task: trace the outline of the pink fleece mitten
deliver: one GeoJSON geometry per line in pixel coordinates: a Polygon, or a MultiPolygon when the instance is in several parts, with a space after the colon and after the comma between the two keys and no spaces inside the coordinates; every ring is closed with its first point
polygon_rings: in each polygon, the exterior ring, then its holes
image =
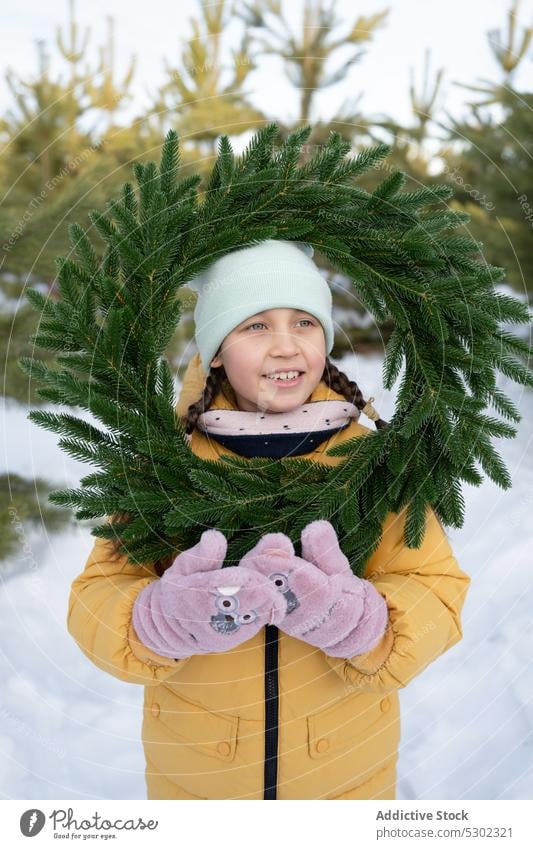
{"type": "Polygon", "coordinates": [[[271,582],[259,573],[241,566],[221,568],[227,549],[227,541],[223,533],[214,528],[203,532],[197,545],[179,554],[172,565],[161,577],[144,588],[136,598],[133,608],[133,623],[137,636],[151,650],[163,656],[179,659],[190,655],[226,651],[253,637],[266,624],[277,624],[285,614],[285,602],[271,582]]]}
{"type": "Polygon", "coordinates": [[[351,570],[348,560],[340,548],[335,530],[327,520],[316,520],[306,526],[301,533],[303,557],[296,557],[291,540],[284,533],[270,533],[263,536],[257,545],[246,554],[240,562],[242,566],[255,569],[274,583],[287,601],[286,615],[279,627],[288,634],[320,648],[328,655],[345,658],[364,653],[375,646],[385,631],[388,623],[388,610],[386,602],[370,581],[358,578],[351,570]]]}

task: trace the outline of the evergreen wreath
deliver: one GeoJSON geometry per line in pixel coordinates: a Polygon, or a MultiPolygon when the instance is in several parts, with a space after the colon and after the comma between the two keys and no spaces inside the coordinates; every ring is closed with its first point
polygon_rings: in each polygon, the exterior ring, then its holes
{"type": "Polygon", "coordinates": [[[391,146],[379,143],[347,158],[351,145],[334,131],[325,146],[299,167],[301,148],[313,130],[310,125],[294,132],[275,150],[279,127],[273,122],[256,133],[241,156],[235,158],[228,136],[221,136],[216,162],[199,198],[200,175],[181,176],[178,134],[171,130],[165,138],[159,168],[154,161],[132,165],[138,191],[127,181],[119,197],[107,203],[106,215],[94,209],[88,217],[106,244],[101,260],[87,233],[76,223],[68,228],[76,259],[57,257],[59,300],[53,301],[31,288],[26,297],[41,316],[33,344],[57,353],[57,368],[28,356],[19,360],[22,369],[41,384],[38,394],[49,402],[87,410],[107,427],[105,431],[71,414],[32,410],[27,418],[61,435],[60,448],[97,469],[80,480],[80,488],[52,492],[49,501],[74,508],[77,519],[108,518],[91,532],[93,536],[120,539],[119,549],[137,563],[153,562],[194,545],[205,528],[218,527],[228,538],[227,566],[239,560],[265,532],[284,531],[298,550],[301,529],[316,517],[331,520],[355,574],[362,575],[365,563],[380,541],[385,514],[407,507],[404,542],[418,548],[423,538],[428,504],[446,525],[460,527],[465,519],[461,480],[478,486],[483,479],[474,462],[504,490],[512,485],[507,470],[490,441],[492,436],[514,438],[517,429],[483,412],[490,402],[503,417],[518,422],[522,415],[496,384],[495,369],[524,386],[533,386],[526,359],[532,350],[526,342],[499,326],[499,322],[530,323],[529,309],[517,299],[494,290],[506,271],[475,258],[483,243],[449,232],[471,220],[467,213],[431,207],[449,199],[454,189],[439,185],[401,192],[407,175],[395,170],[371,193],[356,184],[356,179],[391,153],[391,146]],[[406,363],[391,422],[365,437],[354,437],[326,453],[345,458],[334,467],[295,457],[278,460],[224,456],[216,461],[201,460],[188,448],[183,423],[177,413],[173,376],[164,353],[182,315],[178,289],[226,252],[270,238],[305,240],[353,282],[358,298],[379,323],[391,319],[394,326],[384,354],[383,383],[390,390],[406,363]]]}

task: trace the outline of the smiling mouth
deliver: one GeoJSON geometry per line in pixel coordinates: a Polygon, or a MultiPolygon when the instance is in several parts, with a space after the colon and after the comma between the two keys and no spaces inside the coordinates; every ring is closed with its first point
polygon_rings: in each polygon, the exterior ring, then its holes
{"type": "MultiPolygon", "coordinates": [[[[288,378],[280,378],[276,376],[276,373],[268,374],[263,374],[262,377],[271,380],[283,380],[287,381],[294,380],[302,376],[306,372],[302,371],[298,371],[296,377],[288,378]]],[[[280,373],[287,373],[296,371],[297,370],[288,370],[285,372],[280,373]]]]}

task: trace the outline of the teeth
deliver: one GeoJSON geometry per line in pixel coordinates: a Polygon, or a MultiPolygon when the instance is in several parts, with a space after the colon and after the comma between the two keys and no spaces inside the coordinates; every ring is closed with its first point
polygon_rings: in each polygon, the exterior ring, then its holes
{"type": "Polygon", "coordinates": [[[301,373],[297,371],[290,371],[288,372],[281,372],[275,375],[267,375],[267,378],[273,380],[279,380],[294,379],[301,373]]]}

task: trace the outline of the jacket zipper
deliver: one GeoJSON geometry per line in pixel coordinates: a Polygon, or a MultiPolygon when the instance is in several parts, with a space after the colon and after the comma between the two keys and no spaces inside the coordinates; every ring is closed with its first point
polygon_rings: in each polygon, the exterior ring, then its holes
{"type": "Polygon", "coordinates": [[[276,625],[265,625],[265,747],[264,770],[264,800],[277,799],[278,742],[279,716],[278,642],[279,632],[276,625]]]}

